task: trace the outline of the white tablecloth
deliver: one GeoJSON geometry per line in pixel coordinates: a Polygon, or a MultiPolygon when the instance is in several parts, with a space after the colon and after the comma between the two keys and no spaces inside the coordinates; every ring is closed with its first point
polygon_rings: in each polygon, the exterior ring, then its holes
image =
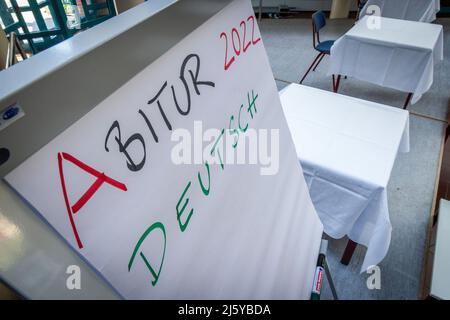
{"type": "Polygon", "coordinates": [[[380,10],[379,14],[383,17],[424,22],[431,22],[436,20],[436,15],[440,9],[440,0],[368,0],[366,4],[360,13],[360,18],[364,17],[368,13],[369,15],[373,13],[370,6],[378,6],[380,10]]]}
{"type": "Polygon", "coordinates": [[[324,230],[329,236],[338,239],[346,235],[354,241],[368,248],[362,267],[361,272],[382,261],[388,250],[391,237],[391,227],[386,189],[397,153],[409,151],[409,113],[404,110],[296,84],[292,84],[280,92],[280,97],[287,122],[309,187],[312,200],[324,226],[324,230]]]}
{"type": "Polygon", "coordinates": [[[338,74],[350,76],[358,79],[405,92],[413,92],[412,104],[416,103],[425,92],[429,90],[433,82],[434,66],[437,61],[443,60],[443,29],[441,25],[385,18],[380,18],[380,28],[375,28],[370,23],[371,17],[365,16],[343,36],[336,41],[331,50],[331,56],[329,74],[338,74]]]}

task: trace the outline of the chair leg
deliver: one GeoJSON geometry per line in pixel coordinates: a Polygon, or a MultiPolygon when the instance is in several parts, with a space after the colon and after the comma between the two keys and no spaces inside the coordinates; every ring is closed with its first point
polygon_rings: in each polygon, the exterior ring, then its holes
{"type": "Polygon", "coordinates": [[[408,106],[411,100],[413,93],[409,93],[404,104],[403,109],[407,109],[408,106]]]}
{"type": "Polygon", "coordinates": [[[325,55],[325,53],[322,53],[320,58],[319,59],[317,63],[313,69],[313,73],[315,71],[318,66],[321,62],[323,58],[325,55]]]}
{"type": "Polygon", "coordinates": [[[308,69],[307,71],[303,77],[300,81],[299,84],[303,84],[302,83],[305,79],[306,77],[314,66],[319,58],[321,57],[322,53],[319,53],[316,57],[311,65],[308,69]]]}

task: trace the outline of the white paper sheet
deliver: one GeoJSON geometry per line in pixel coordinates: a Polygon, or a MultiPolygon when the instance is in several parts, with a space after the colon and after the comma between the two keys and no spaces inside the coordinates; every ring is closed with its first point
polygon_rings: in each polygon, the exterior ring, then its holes
{"type": "Polygon", "coordinates": [[[8,175],[5,180],[26,199],[69,243],[81,255],[110,282],[124,298],[162,298],[309,299],[323,227],[314,210],[282,111],[276,87],[251,6],[249,1],[236,0],[156,61],[142,71],[8,175]],[[229,127],[239,130],[238,121],[252,129],[279,129],[279,168],[275,175],[262,176],[261,171],[267,164],[227,165],[211,164],[208,171],[204,162],[194,165],[175,165],[172,160],[173,147],[179,142],[171,142],[171,133],[183,128],[194,136],[195,126],[200,120],[203,130],[216,128],[228,134],[229,127]],[[228,54],[222,31],[238,39],[239,32],[243,44],[233,63],[225,71],[224,64],[231,59],[233,44],[229,41],[228,54]],[[181,79],[185,75],[191,100],[190,112],[186,112],[187,98],[181,79]],[[171,84],[175,89],[183,114],[174,106],[171,84]],[[148,103],[168,81],[160,96],[161,112],[156,101],[148,103]],[[197,93],[192,78],[198,78],[197,93]],[[78,241],[71,223],[72,218],[77,231],[78,241]],[[67,207],[64,197],[63,184],[67,192],[67,207]],[[83,202],[89,188],[91,197],[83,202]],[[124,149],[129,153],[130,159],[125,158],[124,149]],[[152,135],[149,122],[158,140],[152,135]],[[116,140],[123,143],[122,150],[116,140]],[[104,174],[111,179],[105,182],[104,174]]]}

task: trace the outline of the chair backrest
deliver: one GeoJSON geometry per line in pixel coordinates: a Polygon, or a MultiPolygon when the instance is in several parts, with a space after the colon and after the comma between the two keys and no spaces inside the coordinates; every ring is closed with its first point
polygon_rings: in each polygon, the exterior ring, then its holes
{"type": "Polygon", "coordinates": [[[315,12],[312,16],[313,34],[313,44],[315,48],[316,46],[316,40],[318,44],[319,43],[320,43],[319,31],[326,25],[326,17],[324,12],[320,10],[320,11],[315,12]]]}
{"type": "Polygon", "coordinates": [[[326,24],[326,17],[324,12],[320,10],[320,11],[315,12],[312,16],[312,18],[313,24],[316,30],[314,31],[319,32],[321,28],[323,28],[326,24]]]}

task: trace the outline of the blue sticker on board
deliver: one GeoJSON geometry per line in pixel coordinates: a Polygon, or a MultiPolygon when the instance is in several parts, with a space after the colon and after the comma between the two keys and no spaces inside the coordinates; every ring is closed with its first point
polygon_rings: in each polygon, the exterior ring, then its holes
{"type": "Polygon", "coordinates": [[[14,117],[19,113],[20,109],[18,107],[12,106],[11,106],[4,112],[2,117],[4,121],[5,120],[8,120],[14,117]]]}

